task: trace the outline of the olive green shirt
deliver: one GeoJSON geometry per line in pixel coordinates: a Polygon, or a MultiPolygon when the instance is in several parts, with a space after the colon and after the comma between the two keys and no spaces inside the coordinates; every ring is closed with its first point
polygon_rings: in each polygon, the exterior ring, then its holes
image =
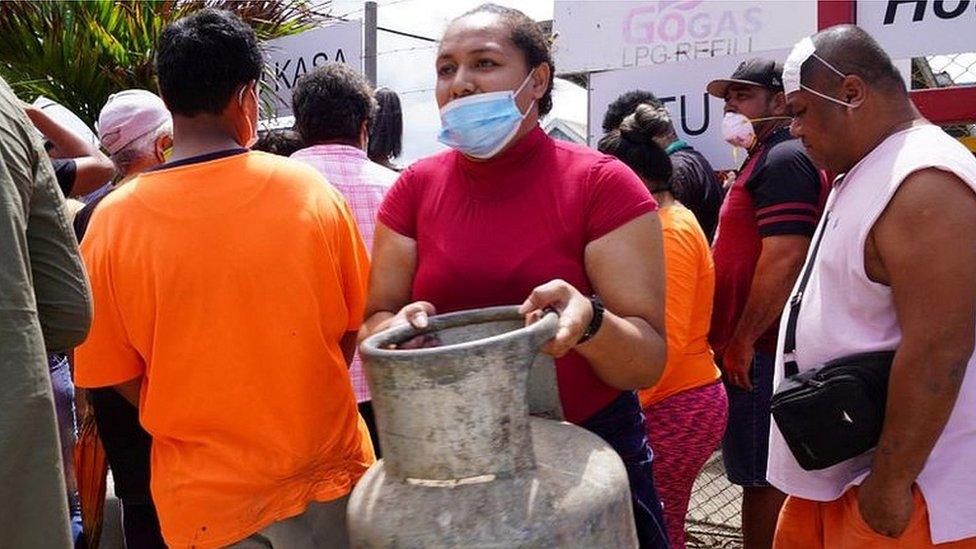
{"type": "Polygon", "coordinates": [[[67,217],[64,198],[56,182],[52,167],[12,89],[0,78],[0,547],[66,548],[71,546],[65,483],[51,387],[46,356],[48,352],[67,351],[85,339],[91,320],[90,292],[75,237],[67,217]]]}

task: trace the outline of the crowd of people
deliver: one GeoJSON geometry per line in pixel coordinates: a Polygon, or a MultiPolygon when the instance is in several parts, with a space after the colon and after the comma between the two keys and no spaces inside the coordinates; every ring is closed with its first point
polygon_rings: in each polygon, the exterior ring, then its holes
{"type": "Polygon", "coordinates": [[[155,51],[159,93],[129,89],[110,96],[98,119],[99,150],[0,84],[0,241],[4,258],[0,278],[0,494],[0,546],[61,547],[84,544],[71,455],[77,414],[94,416],[121,505],[126,547],[347,547],[346,503],[358,479],[381,454],[369,390],[355,346],[365,337],[401,323],[424,328],[433,314],[517,303],[529,323],[551,308],[560,312],[557,333],[542,351],[556,358],[558,391],[566,420],[598,435],[620,455],[629,479],[639,546],[683,548],[691,488],[709,457],[720,447],[728,480],[742,487],[742,531],[746,549],[976,547],[976,481],[966,468],[976,453],[976,380],[970,375],[976,332],[976,158],[919,114],[889,56],[858,26],[834,26],[798,43],[785,63],[755,57],[706,88],[724,104],[723,137],[748,155],[740,169],[722,179],[693,144],[678,138],[669,112],[650,90],[629,91],[608,106],[597,150],[553,139],[538,124],[551,109],[554,67],[548,40],[533,20],[516,10],[487,3],[453,20],[439,40],[435,72],[445,151],[400,169],[393,161],[401,151],[402,116],[395,91],[371,88],[360,73],[343,64],[326,64],[299,79],[293,91],[294,128],[257,133],[262,57],[254,31],[232,13],[207,7],[164,28],[155,51]],[[884,421],[874,450],[813,471],[771,415],[776,387],[839,358],[892,350],[884,421]],[[64,197],[84,197],[70,210],[64,197]]]}

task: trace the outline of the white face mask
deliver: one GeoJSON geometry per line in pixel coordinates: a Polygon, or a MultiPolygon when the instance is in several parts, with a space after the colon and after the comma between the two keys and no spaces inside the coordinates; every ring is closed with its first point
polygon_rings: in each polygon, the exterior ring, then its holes
{"type": "Polygon", "coordinates": [[[754,123],[758,122],[774,120],[788,120],[790,117],[780,116],[773,116],[750,119],[739,113],[729,112],[724,115],[721,129],[724,140],[732,146],[748,150],[754,146],[757,140],[757,135],[755,130],[754,123]]]}
{"type": "Polygon", "coordinates": [[[811,37],[806,37],[795,45],[784,64],[783,77],[784,90],[787,95],[802,89],[812,94],[845,107],[854,108],[858,107],[861,103],[851,103],[835,98],[804,85],[801,81],[801,67],[811,57],[817,60],[833,72],[842,78],[847,76],[815,53],[816,49],[811,37]]]}
{"type": "Polygon", "coordinates": [[[756,135],[754,127],[749,119],[742,114],[731,112],[727,112],[723,119],[721,129],[724,140],[732,146],[747,149],[751,148],[755,143],[756,139],[756,135]]]}

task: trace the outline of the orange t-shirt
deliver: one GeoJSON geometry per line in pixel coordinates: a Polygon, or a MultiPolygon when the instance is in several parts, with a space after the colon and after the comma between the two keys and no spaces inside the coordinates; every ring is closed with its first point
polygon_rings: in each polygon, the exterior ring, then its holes
{"type": "Polygon", "coordinates": [[[713,352],[707,340],[710,327],[715,281],[714,265],[708,243],[701,228],[691,211],[677,204],[659,210],[663,233],[666,274],[666,327],[668,360],[661,378],[655,386],[639,392],[641,404],[646,407],[682,391],[706,385],[720,378],[720,373],[715,363],[713,352]]]}
{"type": "Polygon", "coordinates": [[[316,170],[297,161],[257,152],[245,153],[146,173],[107,196],[94,213],[82,247],[94,295],[95,316],[88,340],[77,350],[76,383],[84,387],[110,386],[144,375],[139,405],[141,423],[152,436],[151,485],[165,540],[172,547],[219,547],[238,541],[273,522],[302,513],[309,501],[327,501],[346,495],[375,458],[354,397],[340,343],[343,334],[357,330],[363,319],[368,270],[367,253],[345,200],[316,170]]]}

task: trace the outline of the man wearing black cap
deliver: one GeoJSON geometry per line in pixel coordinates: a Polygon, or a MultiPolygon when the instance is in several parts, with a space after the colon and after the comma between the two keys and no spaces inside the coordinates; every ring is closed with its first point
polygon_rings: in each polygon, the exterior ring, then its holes
{"type": "Polygon", "coordinates": [[[743,62],[730,78],[714,80],[707,86],[708,93],[725,101],[724,137],[732,146],[745,149],[748,155],[721,207],[713,251],[716,270],[715,302],[709,338],[724,373],[729,399],[729,421],[722,447],[728,480],[743,487],[742,525],[746,549],[770,548],[780,507],[785,496],[766,481],[771,394],[778,319],[802,265],[811,238],[818,223],[827,189],[826,181],[807,156],[800,142],[790,137],[782,80],[782,65],[769,59],[753,59],[743,62]]]}

